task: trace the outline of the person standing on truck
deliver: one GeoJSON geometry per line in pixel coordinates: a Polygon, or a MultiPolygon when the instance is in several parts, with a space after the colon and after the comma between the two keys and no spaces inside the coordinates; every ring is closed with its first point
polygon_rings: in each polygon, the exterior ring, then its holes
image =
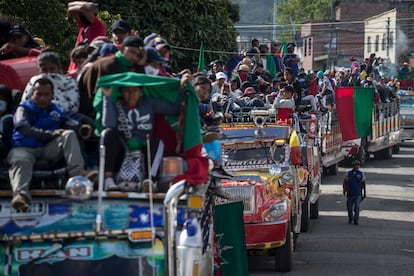
{"type": "Polygon", "coordinates": [[[11,204],[13,208],[23,213],[29,209],[31,201],[31,196],[29,192],[29,187],[32,177],[33,171],[33,167],[37,159],[41,158],[54,161],[64,158],[67,165],[69,177],[88,174],[84,170],[84,161],[77,136],[73,130],[63,129],[62,127],[68,118],[64,115],[64,111],[52,102],[54,91],[53,83],[46,73],[43,77],[36,80],[33,86],[33,93],[30,100],[23,102],[18,106],[13,119],[14,127],[12,141],[12,148],[8,155],[7,160],[10,166],[9,171],[9,175],[13,193],[13,198],[11,204]]]}
{"type": "MultiPolygon", "coordinates": [[[[83,1],[73,1],[68,3],[67,15],[67,19],[73,18],[76,22],[79,31],[77,39],[75,43],[75,48],[81,43],[90,44],[95,37],[102,36],[106,36],[106,27],[102,21],[97,17],[98,11],[98,4],[93,2],[83,1]]],[[[72,72],[76,67],[75,63],[71,61],[69,65],[68,72],[72,72]]]]}
{"type": "Polygon", "coordinates": [[[361,202],[366,196],[366,180],[364,174],[360,169],[360,161],[354,160],[352,163],[353,169],[347,172],[345,178],[343,182],[343,193],[347,198],[348,223],[353,223],[358,226],[359,220],[360,206],[361,202]]]}

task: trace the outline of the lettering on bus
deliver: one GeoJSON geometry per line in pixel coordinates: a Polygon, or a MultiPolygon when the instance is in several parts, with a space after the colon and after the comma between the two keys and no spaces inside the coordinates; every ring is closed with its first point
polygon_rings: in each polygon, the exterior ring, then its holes
{"type": "MultiPolygon", "coordinates": [[[[84,258],[92,256],[92,248],[89,246],[78,246],[74,247],[69,247],[59,251],[45,258],[49,259],[54,259],[77,258],[84,258]]],[[[23,261],[21,262],[30,261],[39,258],[48,248],[24,248],[22,249],[16,249],[16,257],[17,261],[23,261]]]]}

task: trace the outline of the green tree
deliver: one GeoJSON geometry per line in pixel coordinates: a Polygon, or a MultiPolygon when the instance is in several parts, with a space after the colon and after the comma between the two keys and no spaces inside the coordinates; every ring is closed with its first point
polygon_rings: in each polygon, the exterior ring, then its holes
{"type": "Polygon", "coordinates": [[[290,1],[285,1],[281,4],[277,6],[277,22],[284,25],[288,26],[284,32],[283,37],[287,40],[292,40],[295,32],[299,31],[299,27],[294,24],[300,24],[308,20],[327,20],[331,19],[332,13],[332,0],[315,0],[311,1],[305,0],[288,0],[290,1]]]}
{"type": "MultiPolygon", "coordinates": [[[[239,8],[229,0],[179,0],[175,1],[165,0],[156,1],[150,0],[99,0],[100,10],[99,16],[107,26],[109,35],[110,27],[114,20],[121,18],[127,21],[144,37],[154,32],[166,38],[173,47],[171,58],[174,69],[184,68],[193,68],[197,65],[198,51],[202,40],[206,53],[206,61],[226,56],[225,54],[209,53],[208,50],[227,51],[236,47],[236,32],[233,25],[239,18],[239,8]]],[[[33,35],[43,38],[47,45],[53,46],[61,56],[63,61],[67,63],[69,54],[74,45],[78,31],[74,22],[66,20],[66,12],[67,0],[52,0],[48,1],[32,0],[0,0],[0,15],[6,15],[24,23],[33,35]]]]}

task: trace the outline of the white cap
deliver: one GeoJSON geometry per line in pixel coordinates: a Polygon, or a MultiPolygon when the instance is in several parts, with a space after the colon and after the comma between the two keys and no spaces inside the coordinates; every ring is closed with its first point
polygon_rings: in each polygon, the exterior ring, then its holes
{"type": "Polygon", "coordinates": [[[217,73],[216,74],[216,80],[223,79],[223,77],[226,83],[227,81],[227,75],[223,72],[219,72],[217,73]]]}

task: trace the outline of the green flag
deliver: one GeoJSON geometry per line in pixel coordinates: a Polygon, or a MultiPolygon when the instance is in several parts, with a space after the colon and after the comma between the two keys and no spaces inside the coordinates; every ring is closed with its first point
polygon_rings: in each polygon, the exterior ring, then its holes
{"type": "Polygon", "coordinates": [[[281,46],[280,47],[280,56],[282,59],[284,55],[285,56],[287,53],[287,46],[286,42],[282,42],[281,46]]]}
{"type": "Polygon", "coordinates": [[[273,56],[269,53],[267,53],[266,56],[266,65],[267,69],[271,74],[272,78],[275,78],[277,73],[276,65],[273,56]]]}
{"type": "Polygon", "coordinates": [[[214,230],[216,237],[221,273],[222,276],[232,276],[236,275],[241,276],[248,275],[247,255],[243,216],[243,203],[239,200],[238,202],[234,202],[213,206],[213,212],[214,230]]]}
{"type": "MultiPolygon", "coordinates": [[[[180,89],[180,79],[148,75],[131,72],[121,73],[103,76],[98,81],[97,87],[112,87],[112,101],[122,96],[119,87],[126,86],[143,86],[143,96],[148,96],[157,98],[172,103],[176,103],[179,96],[183,96],[183,104],[180,114],[175,116],[167,116],[165,121],[164,116],[154,123],[153,133],[166,144],[166,148],[176,148],[176,153],[183,156],[187,160],[188,168],[185,175],[180,176],[180,180],[184,178],[190,183],[195,184],[201,184],[208,180],[208,159],[201,156],[202,143],[199,113],[199,102],[198,97],[191,83],[187,82],[184,88],[180,89]]],[[[103,129],[102,122],[101,123],[103,99],[101,89],[98,89],[93,104],[97,113],[95,131],[96,135],[99,137],[103,129]]]]}
{"type": "Polygon", "coordinates": [[[201,72],[205,71],[205,66],[204,53],[204,49],[203,42],[201,42],[199,53],[198,68],[198,72],[201,72]]]}

